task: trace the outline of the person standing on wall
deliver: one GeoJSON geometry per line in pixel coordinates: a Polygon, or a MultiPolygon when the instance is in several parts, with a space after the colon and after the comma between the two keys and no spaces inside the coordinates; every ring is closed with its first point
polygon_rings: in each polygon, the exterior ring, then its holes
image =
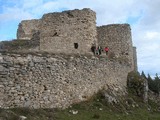
{"type": "Polygon", "coordinates": [[[101,46],[98,46],[98,51],[100,56],[102,51],[102,50],[101,46]]]}
{"type": "Polygon", "coordinates": [[[107,47],[106,46],[104,50],[106,53],[106,57],[107,55],[106,59],[107,61],[108,57],[107,59],[108,55],[109,48],[107,47]]]}
{"type": "Polygon", "coordinates": [[[107,56],[108,54],[109,48],[108,47],[104,47],[106,48],[104,49],[106,53],[107,56]]]}

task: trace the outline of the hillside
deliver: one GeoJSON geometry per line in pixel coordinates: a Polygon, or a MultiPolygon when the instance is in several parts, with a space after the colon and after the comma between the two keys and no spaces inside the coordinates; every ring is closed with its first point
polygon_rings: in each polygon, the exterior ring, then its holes
{"type": "Polygon", "coordinates": [[[62,110],[56,109],[36,109],[22,108],[4,109],[0,109],[0,120],[25,120],[25,116],[27,120],[95,120],[145,120],[159,120],[160,118],[160,112],[159,108],[160,104],[154,103],[153,101],[149,100],[148,104],[144,103],[142,99],[139,97],[129,94],[121,99],[118,103],[108,103],[103,95],[102,95],[100,91],[99,93],[92,97],[89,101],[83,102],[71,106],[67,109],[62,110]]]}

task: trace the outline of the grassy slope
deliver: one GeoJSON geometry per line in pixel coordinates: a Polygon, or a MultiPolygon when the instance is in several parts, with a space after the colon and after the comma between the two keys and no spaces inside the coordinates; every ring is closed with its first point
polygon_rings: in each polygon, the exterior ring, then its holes
{"type": "Polygon", "coordinates": [[[157,112],[149,112],[146,105],[140,102],[138,107],[134,107],[130,106],[126,107],[125,103],[121,103],[116,105],[108,105],[102,101],[91,101],[89,102],[84,102],[78,105],[75,105],[71,107],[73,108],[69,108],[65,110],[55,113],[56,117],[57,115],[57,120],[92,120],[96,119],[101,120],[160,120],[160,114],[157,112]],[[78,114],[74,115],[68,111],[70,111],[71,110],[78,110],[78,114]]]}
{"type": "Polygon", "coordinates": [[[0,120],[18,120],[21,115],[25,116],[28,118],[25,120],[160,120],[160,112],[158,112],[157,108],[157,104],[151,101],[150,100],[149,105],[151,109],[150,111],[147,110],[148,106],[141,101],[142,100],[137,97],[133,96],[128,99],[130,99],[134,101],[135,106],[133,106],[133,103],[127,104],[126,103],[126,102],[128,98],[123,99],[120,103],[115,105],[111,104],[113,105],[106,103],[106,101],[102,98],[98,96],[94,97],[89,101],[74,105],[73,106],[69,108],[64,110],[48,109],[36,109],[32,110],[27,108],[17,108],[5,110],[4,109],[0,109],[0,120]],[[77,110],[79,114],[72,114],[71,110],[77,110]]]}

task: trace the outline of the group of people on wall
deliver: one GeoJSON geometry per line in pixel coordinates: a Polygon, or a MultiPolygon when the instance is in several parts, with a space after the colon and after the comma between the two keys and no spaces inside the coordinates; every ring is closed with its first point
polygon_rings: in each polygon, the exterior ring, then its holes
{"type": "Polygon", "coordinates": [[[104,50],[101,46],[95,47],[97,46],[92,46],[92,48],[91,49],[95,56],[96,55],[101,55],[103,51],[107,54],[105,55],[108,55],[109,48],[107,47],[104,48],[104,50]]]}

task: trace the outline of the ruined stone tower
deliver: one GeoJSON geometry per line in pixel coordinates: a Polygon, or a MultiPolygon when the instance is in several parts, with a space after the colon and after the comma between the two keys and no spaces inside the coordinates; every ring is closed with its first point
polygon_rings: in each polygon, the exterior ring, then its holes
{"type": "Polygon", "coordinates": [[[60,53],[73,54],[75,53],[86,54],[90,52],[90,49],[93,43],[96,42],[96,23],[95,25],[96,16],[95,12],[89,9],[82,9],[84,10],[79,10],[67,11],[60,13],[50,13],[43,16],[42,19],[40,34],[40,50],[45,51],[51,52],[53,51],[56,53],[60,53]]]}
{"type": "Polygon", "coordinates": [[[17,39],[27,39],[31,40],[32,39],[37,39],[37,35],[36,38],[33,36],[36,32],[40,32],[38,42],[39,40],[40,44],[39,47],[40,51],[45,51],[55,53],[75,54],[79,53],[80,54],[91,54],[91,46],[97,42],[97,37],[96,39],[97,34],[96,27],[96,16],[95,12],[89,9],[85,9],[81,10],[77,10],[65,11],[61,13],[50,13],[43,15],[42,19],[38,20],[22,21],[19,25],[19,27],[17,33],[17,39]]]}
{"type": "Polygon", "coordinates": [[[102,47],[103,48],[108,47],[110,52],[110,57],[124,61],[126,61],[133,67],[134,67],[133,58],[133,47],[132,42],[131,29],[129,24],[110,24],[112,25],[108,25],[97,27],[98,41],[98,45],[102,47]]]}

